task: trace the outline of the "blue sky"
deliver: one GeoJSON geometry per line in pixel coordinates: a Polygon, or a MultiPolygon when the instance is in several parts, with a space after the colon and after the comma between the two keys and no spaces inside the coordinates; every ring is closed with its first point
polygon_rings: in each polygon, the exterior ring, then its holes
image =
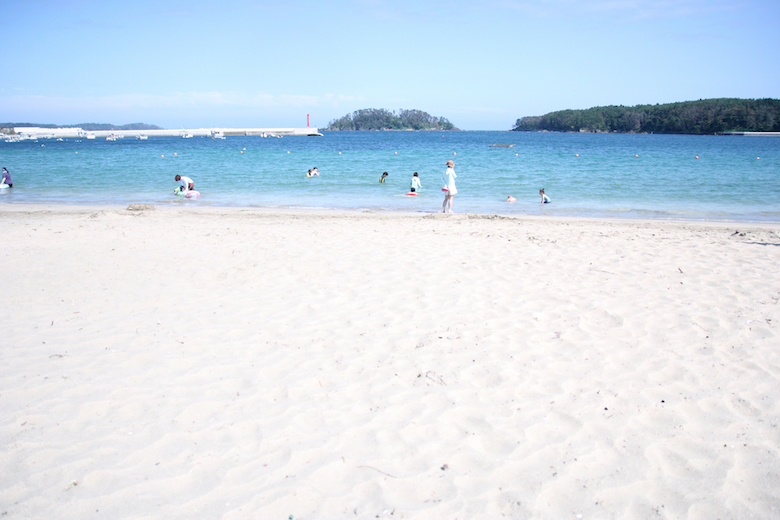
{"type": "Polygon", "coordinates": [[[0,122],[73,123],[92,122],[120,124],[143,122],[168,128],[231,127],[303,127],[310,113],[312,126],[325,127],[329,121],[361,108],[418,109],[449,120],[464,130],[510,129],[517,118],[561,109],[611,105],[653,104],[715,97],[780,98],[780,2],[769,0],[511,0],[386,1],[382,0],[276,1],[227,0],[187,1],[0,0],[0,122]]]}

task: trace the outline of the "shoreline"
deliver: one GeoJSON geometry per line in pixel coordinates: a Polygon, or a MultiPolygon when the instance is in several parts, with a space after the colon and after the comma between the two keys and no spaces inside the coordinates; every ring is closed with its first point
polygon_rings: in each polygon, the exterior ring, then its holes
{"type": "Polygon", "coordinates": [[[253,206],[225,206],[192,204],[187,202],[180,204],[162,204],[144,203],[114,204],[52,203],[0,202],[0,213],[7,212],[50,212],[75,213],[107,210],[124,212],[161,211],[184,211],[208,213],[256,213],[268,215],[295,215],[317,217],[331,217],[378,216],[382,217],[427,218],[534,220],[542,221],[607,223],[670,224],[730,227],[738,225],[767,229],[780,228],[780,221],[710,219],[660,218],[608,217],[572,216],[564,215],[503,214],[497,213],[456,213],[449,215],[433,211],[417,211],[386,209],[301,208],[288,208],[253,206]],[[132,210],[132,206],[146,206],[146,209],[132,210]]]}

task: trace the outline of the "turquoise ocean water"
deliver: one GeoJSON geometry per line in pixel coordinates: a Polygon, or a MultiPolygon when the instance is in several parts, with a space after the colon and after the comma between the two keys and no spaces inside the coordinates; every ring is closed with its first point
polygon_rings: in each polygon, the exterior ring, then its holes
{"type": "Polygon", "coordinates": [[[670,219],[697,219],[780,222],[780,137],[530,133],[500,132],[325,132],[325,137],[229,137],[221,141],[207,138],[151,137],[147,140],[42,140],[0,144],[0,165],[10,169],[15,188],[0,191],[0,203],[37,203],[115,205],[142,203],[164,205],[305,208],[421,212],[441,211],[441,175],[449,158],[455,160],[459,191],[453,210],[466,213],[670,219]],[[202,196],[199,201],[179,200],[173,193],[176,173],[192,177],[202,196]],[[423,187],[418,197],[405,197],[413,172],[418,171],[423,187]],[[539,205],[538,189],[545,188],[553,204],[539,205]],[[322,175],[307,179],[305,171],[316,166],[322,175]],[[390,174],[385,185],[377,182],[384,170],[390,174]],[[494,148],[489,144],[515,144],[513,148],[494,148]],[[516,203],[505,203],[508,194],[518,198],[516,203]]]}

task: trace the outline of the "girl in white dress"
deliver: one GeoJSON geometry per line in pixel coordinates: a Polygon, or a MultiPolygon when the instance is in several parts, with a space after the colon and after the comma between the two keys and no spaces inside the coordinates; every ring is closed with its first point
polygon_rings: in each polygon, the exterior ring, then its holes
{"type": "Polygon", "coordinates": [[[443,175],[444,185],[442,190],[445,194],[442,209],[442,213],[453,213],[452,208],[452,204],[454,195],[457,194],[457,190],[455,182],[456,175],[454,169],[454,161],[448,160],[446,164],[447,165],[447,169],[443,175]]]}

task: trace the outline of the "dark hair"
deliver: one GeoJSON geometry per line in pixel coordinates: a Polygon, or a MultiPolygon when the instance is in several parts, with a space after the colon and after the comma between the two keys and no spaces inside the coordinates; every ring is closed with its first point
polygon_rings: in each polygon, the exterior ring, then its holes
{"type": "Polygon", "coordinates": [[[413,176],[418,176],[418,172],[414,172],[413,176]]]}
{"type": "Polygon", "coordinates": [[[174,180],[177,181],[181,180],[181,176],[180,175],[176,175],[174,180]]]}

